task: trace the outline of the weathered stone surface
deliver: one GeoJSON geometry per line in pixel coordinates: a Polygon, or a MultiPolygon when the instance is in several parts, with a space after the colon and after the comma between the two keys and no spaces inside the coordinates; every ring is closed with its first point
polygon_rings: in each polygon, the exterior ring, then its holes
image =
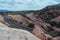
{"type": "Polygon", "coordinates": [[[5,25],[1,23],[0,24],[0,40],[41,40],[29,32],[25,30],[20,29],[16,29],[10,28],[5,25]]]}

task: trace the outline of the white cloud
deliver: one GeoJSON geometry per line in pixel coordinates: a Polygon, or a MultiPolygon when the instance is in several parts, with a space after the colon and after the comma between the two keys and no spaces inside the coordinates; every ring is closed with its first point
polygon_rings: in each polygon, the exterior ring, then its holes
{"type": "Polygon", "coordinates": [[[11,10],[38,10],[48,5],[56,4],[59,3],[54,0],[0,0],[0,9],[4,9],[11,10]]]}
{"type": "Polygon", "coordinates": [[[36,4],[42,7],[42,8],[48,5],[51,5],[59,3],[54,0],[43,0],[45,1],[40,1],[40,4],[39,2],[37,3],[36,4]]]}

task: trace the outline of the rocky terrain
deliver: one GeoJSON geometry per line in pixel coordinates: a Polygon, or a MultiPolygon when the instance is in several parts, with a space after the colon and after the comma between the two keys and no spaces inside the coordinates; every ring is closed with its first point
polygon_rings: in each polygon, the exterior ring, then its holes
{"type": "MultiPolygon", "coordinates": [[[[49,6],[43,9],[43,11],[40,12],[40,11],[37,11],[35,14],[34,12],[31,12],[29,14],[22,14],[22,15],[19,15],[17,14],[17,15],[9,15],[10,18],[13,19],[16,22],[21,24],[27,26],[27,27],[33,28],[33,31],[31,32],[34,34],[38,37],[41,38],[40,36],[41,36],[41,33],[44,34],[46,36],[45,34],[48,34],[54,38],[54,37],[59,37],[60,36],[60,10],[55,8],[54,6],[56,6],[56,5],[49,6]],[[49,10],[46,10],[46,9],[49,9],[49,10]],[[44,11],[45,9],[46,11],[44,11]],[[53,7],[54,7],[54,10],[53,7]],[[30,26],[30,25],[32,25],[30,26]],[[38,32],[40,32],[38,33],[38,32]],[[44,33],[46,33],[44,34],[44,33]],[[52,9],[51,9],[52,8],[52,9]],[[33,26],[34,25],[34,26],[33,26]],[[32,27],[31,26],[32,26],[32,27]]],[[[57,7],[60,7],[59,5],[57,7]]]]}
{"type": "MultiPolygon", "coordinates": [[[[28,31],[34,35],[42,40],[60,40],[60,10],[59,6],[60,8],[59,4],[55,5],[51,5],[44,8],[44,9],[33,12],[33,11],[28,12],[28,14],[14,14],[14,15],[10,13],[11,14],[6,13],[8,14],[5,13],[1,14],[0,17],[0,21],[4,24],[8,26],[10,28],[14,28],[17,29],[15,28],[24,30],[28,31]]],[[[33,40],[32,38],[31,40],[33,40]]],[[[26,13],[26,12],[25,11],[25,13],[26,13]]],[[[11,30],[12,30],[13,29],[11,29],[11,30]]],[[[18,34],[17,33],[17,35],[18,35],[18,34]]],[[[23,35],[23,34],[22,33],[22,35],[23,35]]],[[[16,40],[17,40],[17,39],[16,38],[16,40]]],[[[26,40],[27,40],[27,39],[26,38],[26,40]]],[[[29,40],[30,40],[30,39],[29,38],[29,40]]],[[[38,40],[39,40],[39,39],[38,38],[38,40]]]]}
{"type": "Polygon", "coordinates": [[[10,28],[2,23],[0,21],[0,40],[42,40],[38,38],[29,32],[25,30],[19,29],[14,28],[16,29],[13,28],[10,28]]]}

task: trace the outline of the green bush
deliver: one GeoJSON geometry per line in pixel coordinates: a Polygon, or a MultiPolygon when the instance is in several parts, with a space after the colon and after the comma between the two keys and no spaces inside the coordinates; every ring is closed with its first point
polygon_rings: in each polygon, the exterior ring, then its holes
{"type": "Polygon", "coordinates": [[[50,34],[50,35],[54,37],[60,36],[60,32],[54,31],[52,31],[48,33],[50,34]]]}
{"type": "Polygon", "coordinates": [[[53,31],[55,30],[51,27],[46,27],[49,29],[46,31],[51,32],[49,31],[53,31]]]}
{"type": "Polygon", "coordinates": [[[22,24],[22,22],[19,23],[22,24]]]}
{"type": "Polygon", "coordinates": [[[55,25],[55,27],[60,28],[60,21],[59,23],[52,21],[47,20],[46,22],[50,24],[50,25],[54,27],[55,25]]]}
{"type": "Polygon", "coordinates": [[[57,22],[57,27],[60,28],[60,21],[58,24],[57,22]]]}
{"type": "Polygon", "coordinates": [[[60,30],[58,33],[58,36],[60,36],[60,30]]]}
{"type": "Polygon", "coordinates": [[[34,28],[34,24],[32,23],[30,23],[29,22],[28,27],[33,28],[34,28]]]}
{"type": "Polygon", "coordinates": [[[56,26],[58,24],[56,22],[52,21],[50,22],[51,26],[56,26]]]}

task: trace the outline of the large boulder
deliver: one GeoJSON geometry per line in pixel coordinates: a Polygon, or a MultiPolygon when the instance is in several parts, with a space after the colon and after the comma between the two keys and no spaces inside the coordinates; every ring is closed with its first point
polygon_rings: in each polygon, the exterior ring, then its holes
{"type": "Polygon", "coordinates": [[[41,40],[29,32],[25,30],[19,29],[10,28],[5,25],[1,23],[0,24],[0,40],[41,40]]]}

